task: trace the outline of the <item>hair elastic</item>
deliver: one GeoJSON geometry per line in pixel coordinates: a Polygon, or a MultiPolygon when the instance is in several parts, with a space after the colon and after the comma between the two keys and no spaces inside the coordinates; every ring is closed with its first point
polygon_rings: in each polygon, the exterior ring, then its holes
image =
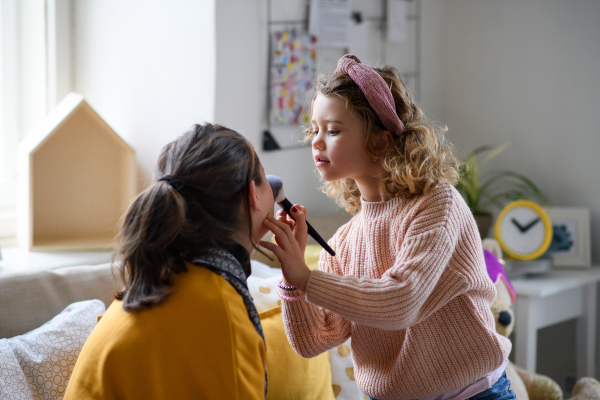
{"type": "Polygon", "coordinates": [[[359,87],[384,126],[394,135],[401,135],[404,131],[404,126],[396,112],[395,104],[391,90],[391,84],[389,87],[383,78],[372,68],[364,64],[354,55],[346,54],[339,60],[334,74],[338,74],[347,73],[350,77],[359,87]]]}
{"type": "Polygon", "coordinates": [[[184,184],[176,179],[171,175],[166,175],[157,180],[159,181],[164,181],[166,182],[177,191],[179,192],[183,189],[184,185],[184,184]]]}

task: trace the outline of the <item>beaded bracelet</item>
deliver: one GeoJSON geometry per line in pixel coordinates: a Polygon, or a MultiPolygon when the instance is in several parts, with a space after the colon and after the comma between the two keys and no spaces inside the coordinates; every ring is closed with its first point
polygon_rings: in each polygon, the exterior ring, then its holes
{"type": "Polygon", "coordinates": [[[282,285],[282,284],[281,280],[278,284],[278,287],[281,289],[290,291],[298,289],[294,286],[286,286],[282,285]]]}

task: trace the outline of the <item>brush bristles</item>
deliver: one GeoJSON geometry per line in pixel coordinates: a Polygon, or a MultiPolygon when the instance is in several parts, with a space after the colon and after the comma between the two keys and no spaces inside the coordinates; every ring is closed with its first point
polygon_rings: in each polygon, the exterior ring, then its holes
{"type": "Polygon", "coordinates": [[[277,176],[271,175],[267,175],[266,177],[272,189],[274,198],[276,203],[278,203],[284,200],[285,198],[285,194],[284,192],[282,180],[277,176]]]}

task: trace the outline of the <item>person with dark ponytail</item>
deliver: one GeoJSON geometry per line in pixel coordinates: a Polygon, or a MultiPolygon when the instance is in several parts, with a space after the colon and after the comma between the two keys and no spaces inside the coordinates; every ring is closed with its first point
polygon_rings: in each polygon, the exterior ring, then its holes
{"type": "Polygon", "coordinates": [[[125,215],[117,241],[114,261],[122,282],[113,302],[87,340],[77,360],[64,400],[83,399],[263,399],[266,394],[266,362],[264,338],[258,315],[248,291],[246,280],[251,273],[250,254],[268,230],[263,222],[267,217],[272,218],[274,210],[273,194],[257,155],[249,141],[237,132],[218,125],[198,125],[162,149],[156,172],[157,181],[138,196],[125,215]]]}

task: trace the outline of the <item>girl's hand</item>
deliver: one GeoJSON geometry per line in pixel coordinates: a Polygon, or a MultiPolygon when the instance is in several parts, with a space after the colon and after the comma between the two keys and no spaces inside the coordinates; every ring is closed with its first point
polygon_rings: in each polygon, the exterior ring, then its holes
{"type": "Polygon", "coordinates": [[[308,238],[306,221],[307,217],[306,208],[297,204],[296,203],[291,211],[293,215],[295,208],[297,213],[299,211],[303,218],[297,221],[288,214],[281,208],[277,213],[277,220],[286,223],[291,228],[303,254],[305,253],[308,238]]]}
{"type": "MultiPolygon", "coordinates": [[[[276,220],[272,216],[268,216],[262,223],[274,233],[276,244],[261,240],[260,245],[273,252],[278,258],[282,266],[282,271],[286,282],[305,292],[307,283],[311,272],[304,262],[304,253],[301,248],[295,237],[291,227],[288,223],[276,220]]],[[[304,214],[297,209],[292,212],[298,224],[299,220],[306,226],[304,214]]]]}

